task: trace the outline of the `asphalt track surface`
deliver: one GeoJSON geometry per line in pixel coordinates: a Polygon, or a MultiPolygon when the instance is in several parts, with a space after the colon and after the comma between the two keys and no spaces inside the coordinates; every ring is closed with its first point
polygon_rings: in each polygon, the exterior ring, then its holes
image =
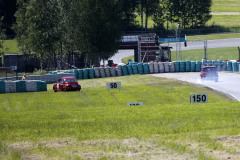
{"type": "Polygon", "coordinates": [[[240,73],[234,73],[218,72],[219,76],[219,78],[218,82],[210,81],[205,81],[201,82],[200,73],[201,72],[183,72],[181,73],[166,73],[152,74],[152,76],[158,77],[175,79],[179,80],[184,81],[195,84],[203,85],[218,91],[223,93],[229,96],[235,100],[238,101],[240,101],[240,73]]]}

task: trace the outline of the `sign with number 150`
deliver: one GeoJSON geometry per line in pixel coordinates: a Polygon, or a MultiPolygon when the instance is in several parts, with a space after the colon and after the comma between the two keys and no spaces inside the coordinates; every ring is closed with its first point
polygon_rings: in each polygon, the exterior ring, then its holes
{"type": "Polygon", "coordinates": [[[208,94],[206,93],[201,93],[197,94],[191,94],[190,97],[190,103],[207,103],[208,101],[208,94]]]}

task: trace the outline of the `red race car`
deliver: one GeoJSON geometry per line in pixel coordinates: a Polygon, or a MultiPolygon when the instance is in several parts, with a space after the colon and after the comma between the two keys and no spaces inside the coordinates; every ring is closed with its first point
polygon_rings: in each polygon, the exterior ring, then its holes
{"type": "Polygon", "coordinates": [[[76,79],[77,78],[71,77],[62,77],[62,78],[58,80],[58,82],[53,85],[53,89],[55,92],[60,91],[70,91],[74,90],[79,91],[81,90],[81,86],[76,79]]]}

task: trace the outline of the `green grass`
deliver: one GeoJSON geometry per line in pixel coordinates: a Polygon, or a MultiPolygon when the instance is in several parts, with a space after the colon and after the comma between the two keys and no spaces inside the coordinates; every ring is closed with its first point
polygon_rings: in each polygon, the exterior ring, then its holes
{"type": "Polygon", "coordinates": [[[239,7],[240,9],[240,5],[239,0],[230,0],[232,1],[226,0],[214,0],[212,1],[213,3],[211,10],[213,12],[240,12],[239,7]]]}
{"type": "Polygon", "coordinates": [[[158,151],[165,151],[165,154],[171,157],[185,155],[191,159],[193,157],[212,158],[205,151],[213,150],[220,151],[227,151],[232,149],[229,147],[214,147],[217,142],[216,137],[223,135],[234,135],[240,133],[240,128],[239,124],[240,116],[239,103],[233,101],[227,97],[208,88],[170,79],[163,79],[154,77],[147,75],[135,75],[130,76],[100,79],[84,80],[80,81],[83,89],[79,92],[61,92],[55,93],[51,90],[52,84],[48,85],[48,92],[1,94],[0,99],[1,103],[0,110],[0,159],[26,159],[30,156],[42,159],[55,159],[59,158],[68,159],[84,159],[96,157],[99,159],[126,159],[128,153],[138,152],[143,154],[133,155],[132,159],[144,158],[155,155],[162,159],[158,151]],[[208,93],[209,97],[209,103],[203,104],[189,104],[189,96],[193,93],[208,93]],[[107,82],[112,82],[115,81],[122,81],[122,88],[120,91],[116,90],[107,91],[105,86],[107,82]],[[126,102],[137,102],[139,101],[145,102],[143,106],[126,106],[126,102]],[[198,145],[202,145],[192,149],[188,144],[190,142],[198,145]]]}
{"type": "Polygon", "coordinates": [[[5,40],[4,43],[4,48],[6,48],[5,54],[13,54],[20,53],[20,51],[17,45],[17,41],[15,39],[13,40],[5,40]]]}
{"type": "Polygon", "coordinates": [[[210,40],[225,39],[236,38],[240,38],[240,33],[226,33],[222,34],[211,34],[201,35],[187,36],[187,40],[192,40],[203,39],[210,40]]]}
{"type": "MultiPolygon", "coordinates": [[[[239,55],[238,48],[236,47],[226,47],[224,48],[211,48],[207,49],[207,54],[208,54],[207,58],[210,60],[216,60],[220,59],[223,60],[237,60],[239,59],[239,55]]],[[[195,50],[182,50],[182,60],[199,61],[201,61],[204,57],[204,49],[197,49],[195,50]]],[[[127,64],[128,60],[129,59],[130,59],[134,60],[134,56],[130,56],[122,59],[122,62],[126,64],[127,64]]],[[[174,51],[172,51],[172,61],[176,61],[176,52],[174,51]]]]}
{"type": "Polygon", "coordinates": [[[213,15],[211,21],[210,19],[207,23],[208,26],[215,25],[221,26],[224,27],[239,27],[239,25],[240,15],[213,15]]]}
{"type": "MultiPolygon", "coordinates": [[[[207,58],[210,60],[219,60],[217,59],[226,60],[238,60],[239,56],[238,48],[236,47],[227,47],[225,48],[210,48],[207,50],[208,56],[207,58]]],[[[204,56],[204,49],[199,49],[195,50],[188,50],[182,51],[182,60],[200,61],[201,61],[204,56]]],[[[176,60],[176,52],[172,52],[172,59],[173,61],[176,60]]]]}

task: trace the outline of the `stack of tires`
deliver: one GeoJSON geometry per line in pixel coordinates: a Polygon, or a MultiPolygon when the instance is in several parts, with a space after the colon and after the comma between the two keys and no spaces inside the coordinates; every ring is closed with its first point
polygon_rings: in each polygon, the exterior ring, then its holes
{"type": "Polygon", "coordinates": [[[191,70],[191,61],[185,61],[186,67],[186,72],[190,72],[191,70]]]}
{"type": "Polygon", "coordinates": [[[159,62],[158,65],[159,65],[159,69],[160,73],[164,73],[165,69],[164,66],[164,62],[159,62]]]}
{"type": "Polygon", "coordinates": [[[148,63],[144,63],[143,66],[143,73],[145,74],[149,74],[149,68],[148,63]]]}
{"type": "Polygon", "coordinates": [[[175,66],[175,72],[180,72],[180,62],[178,61],[176,61],[174,62],[175,66]]]}
{"type": "Polygon", "coordinates": [[[154,73],[154,69],[153,62],[150,62],[148,63],[149,67],[149,72],[150,74],[154,73]]]}
{"type": "Polygon", "coordinates": [[[195,72],[196,70],[195,71],[196,65],[196,61],[191,61],[191,67],[190,68],[191,72],[195,72]]]}
{"type": "Polygon", "coordinates": [[[137,66],[139,74],[143,74],[143,63],[138,63],[137,66]]]}

